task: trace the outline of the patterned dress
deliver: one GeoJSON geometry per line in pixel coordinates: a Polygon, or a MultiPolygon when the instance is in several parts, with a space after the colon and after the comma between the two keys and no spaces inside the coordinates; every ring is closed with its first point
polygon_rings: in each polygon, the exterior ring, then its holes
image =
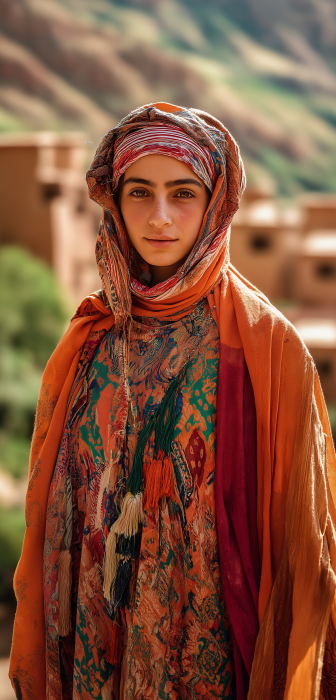
{"type": "MultiPolygon", "coordinates": [[[[236,697],[230,629],[222,594],[215,515],[214,477],[215,470],[216,402],[219,353],[219,334],[207,303],[203,300],[192,313],[173,323],[150,320],[133,320],[129,364],[130,387],[136,420],[127,424],[127,436],[122,455],[115,459],[115,442],[118,429],[118,388],[122,371],[120,337],[115,328],[105,334],[93,356],[88,369],[86,401],[68,421],[49,493],[44,560],[48,700],[98,698],[102,700],[170,700],[227,698],[231,700],[236,697]],[[103,594],[103,570],[105,543],[111,525],[117,517],[139,432],[163,397],[170,383],[189,359],[193,359],[177,397],[178,412],[173,444],[172,459],[177,490],[175,500],[161,498],[157,512],[145,512],[139,559],[131,577],[129,606],[119,612],[118,624],[121,628],[121,662],[118,667],[109,663],[107,653],[114,617],[113,610],[103,594]],[[59,638],[57,628],[57,554],[60,547],[65,515],[64,482],[70,474],[72,489],[73,522],[71,552],[73,565],[72,598],[72,631],[67,637],[59,638]]],[[[150,439],[146,456],[151,456],[154,443],[150,439]]]]}

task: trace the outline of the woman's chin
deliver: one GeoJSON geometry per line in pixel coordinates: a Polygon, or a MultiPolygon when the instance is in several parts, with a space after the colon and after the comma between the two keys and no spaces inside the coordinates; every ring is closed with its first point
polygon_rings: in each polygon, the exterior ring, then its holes
{"type": "Polygon", "coordinates": [[[165,267],[169,268],[179,264],[180,260],[180,257],[172,256],[173,255],[168,255],[160,254],[162,255],[143,256],[147,263],[152,267],[165,267]]]}

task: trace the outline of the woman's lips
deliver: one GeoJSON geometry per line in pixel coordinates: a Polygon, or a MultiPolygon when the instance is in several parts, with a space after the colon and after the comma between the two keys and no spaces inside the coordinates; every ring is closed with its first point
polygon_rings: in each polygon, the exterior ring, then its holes
{"type": "Polygon", "coordinates": [[[177,239],[160,239],[162,238],[155,239],[145,238],[145,239],[148,243],[154,247],[161,248],[168,247],[175,242],[176,242],[177,239]]]}

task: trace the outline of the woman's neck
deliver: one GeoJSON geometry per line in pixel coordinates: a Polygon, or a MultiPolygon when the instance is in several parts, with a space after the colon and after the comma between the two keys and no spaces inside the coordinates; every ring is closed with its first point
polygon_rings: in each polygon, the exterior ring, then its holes
{"type": "Polygon", "coordinates": [[[153,287],[165,281],[174,275],[175,275],[180,266],[184,263],[186,258],[171,265],[167,266],[155,266],[151,265],[150,267],[152,276],[150,286],[153,287]]]}

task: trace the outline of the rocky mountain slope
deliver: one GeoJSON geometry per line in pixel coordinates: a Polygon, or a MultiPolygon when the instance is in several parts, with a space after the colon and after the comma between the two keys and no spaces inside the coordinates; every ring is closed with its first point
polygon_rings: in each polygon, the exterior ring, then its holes
{"type": "Polygon", "coordinates": [[[0,130],[47,129],[82,129],[93,144],[126,113],[141,104],[158,100],[166,100],[188,106],[196,106],[213,113],[228,126],[240,143],[251,181],[264,179],[270,173],[282,194],[292,194],[303,189],[336,190],[336,0],[209,0],[124,0],[0,0],[0,130]]]}

